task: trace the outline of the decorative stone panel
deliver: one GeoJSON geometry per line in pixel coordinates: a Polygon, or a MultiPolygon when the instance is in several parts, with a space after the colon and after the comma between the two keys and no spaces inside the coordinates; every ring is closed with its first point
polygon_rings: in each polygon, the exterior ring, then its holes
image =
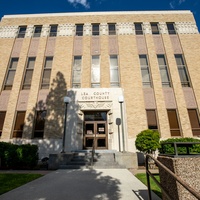
{"type": "Polygon", "coordinates": [[[14,45],[12,50],[11,57],[19,57],[20,55],[21,50],[23,41],[23,38],[16,38],[14,45]]]}
{"type": "Polygon", "coordinates": [[[149,22],[143,22],[143,30],[145,34],[152,34],[151,27],[149,22]]]}
{"type": "Polygon", "coordinates": [[[156,104],[155,99],[154,92],[152,88],[143,88],[144,99],[145,103],[145,108],[148,109],[156,109],[156,104]]]}
{"type": "Polygon", "coordinates": [[[82,55],[83,47],[83,37],[79,36],[75,36],[74,41],[74,55],[82,55]]]}
{"type": "Polygon", "coordinates": [[[136,40],[138,52],[138,54],[147,54],[147,50],[146,43],[144,35],[136,35],[136,40]]]}
{"type": "Polygon", "coordinates": [[[109,53],[110,55],[114,54],[118,54],[118,43],[117,36],[109,36],[108,40],[109,38],[109,53]]]}
{"type": "Polygon", "coordinates": [[[44,24],[42,28],[41,36],[44,37],[45,37],[49,36],[50,26],[46,24],[44,24]]]}
{"type": "Polygon", "coordinates": [[[116,26],[116,30],[118,35],[130,35],[135,34],[135,28],[133,23],[117,23],[116,26]]]}
{"type": "Polygon", "coordinates": [[[83,29],[83,35],[85,36],[89,36],[93,34],[91,34],[92,32],[92,27],[91,23],[85,23],[83,29]]]}
{"type": "Polygon", "coordinates": [[[182,34],[196,34],[200,33],[198,31],[198,29],[195,23],[193,22],[175,22],[177,33],[182,34]]]}
{"type": "Polygon", "coordinates": [[[15,38],[18,32],[18,26],[4,26],[0,27],[0,38],[15,38]]]}
{"type": "Polygon", "coordinates": [[[96,37],[92,37],[91,42],[91,54],[94,55],[99,55],[100,53],[100,37],[98,36],[94,36],[96,37]]]}
{"type": "Polygon", "coordinates": [[[17,111],[22,111],[27,110],[27,105],[29,96],[29,92],[31,91],[28,90],[21,90],[19,96],[17,106],[17,111]]]}
{"type": "Polygon", "coordinates": [[[9,99],[11,91],[5,91],[7,90],[3,91],[2,90],[0,97],[0,111],[6,111],[7,109],[9,99]]]}
{"type": "Polygon", "coordinates": [[[182,50],[181,45],[179,39],[177,35],[170,35],[171,42],[174,52],[174,54],[182,54],[182,50]]]}
{"type": "Polygon", "coordinates": [[[167,26],[165,22],[159,22],[159,29],[161,34],[167,34],[168,33],[167,26]]]}
{"type": "Polygon", "coordinates": [[[29,49],[28,54],[29,57],[33,56],[36,57],[37,55],[39,43],[40,38],[32,38],[31,41],[29,49]]]}
{"type": "Polygon", "coordinates": [[[46,108],[46,100],[49,93],[49,90],[40,90],[38,96],[37,102],[37,106],[36,109],[39,110],[45,110],[46,108]]]}
{"type": "Polygon", "coordinates": [[[27,28],[25,36],[27,38],[29,38],[33,36],[34,29],[34,25],[28,25],[27,28]]]}
{"type": "Polygon", "coordinates": [[[165,51],[163,43],[162,36],[160,35],[153,35],[153,38],[156,51],[156,54],[165,54],[165,51]]]}
{"type": "Polygon", "coordinates": [[[58,27],[58,36],[74,36],[75,34],[75,28],[76,30],[75,24],[60,24],[58,27]]]}
{"type": "Polygon", "coordinates": [[[186,104],[188,109],[197,108],[197,105],[194,93],[192,88],[186,87],[184,87],[183,90],[185,98],[186,104]]]}
{"type": "Polygon", "coordinates": [[[163,90],[165,101],[166,109],[176,109],[177,107],[175,98],[173,89],[171,88],[163,88],[163,90]]]}
{"type": "Polygon", "coordinates": [[[56,39],[56,37],[49,37],[47,41],[46,49],[45,54],[45,56],[53,56],[54,54],[56,39]]]}
{"type": "Polygon", "coordinates": [[[106,23],[101,23],[100,26],[100,35],[108,35],[108,24],[106,23]]]}
{"type": "Polygon", "coordinates": [[[99,102],[97,101],[94,101],[90,102],[82,102],[80,103],[79,101],[79,106],[80,110],[91,110],[98,109],[105,110],[103,109],[107,110],[112,108],[113,103],[111,102],[101,102],[103,101],[99,102]]]}

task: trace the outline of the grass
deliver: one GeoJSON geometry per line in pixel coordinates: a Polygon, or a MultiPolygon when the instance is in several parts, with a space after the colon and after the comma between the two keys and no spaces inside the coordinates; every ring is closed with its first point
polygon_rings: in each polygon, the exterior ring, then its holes
{"type": "MultiPolygon", "coordinates": [[[[150,176],[150,182],[151,190],[157,195],[162,198],[162,194],[160,189],[157,185],[150,176]]],[[[139,173],[135,175],[139,180],[147,186],[147,181],[146,174],[144,173],[139,173]]],[[[160,182],[160,178],[159,175],[155,175],[157,176],[153,176],[160,182]]]]}
{"type": "Polygon", "coordinates": [[[0,195],[14,189],[15,188],[16,188],[27,183],[36,179],[42,176],[43,175],[37,174],[0,174],[0,195]]]}

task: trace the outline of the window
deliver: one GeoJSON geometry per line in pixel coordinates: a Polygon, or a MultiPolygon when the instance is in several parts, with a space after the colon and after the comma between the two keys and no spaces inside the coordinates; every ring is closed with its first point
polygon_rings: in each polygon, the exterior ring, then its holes
{"type": "Polygon", "coordinates": [[[30,89],[31,85],[32,78],[35,62],[35,57],[29,57],[28,60],[26,68],[25,77],[24,75],[24,80],[23,84],[22,89],[30,89]]]}
{"type": "Polygon", "coordinates": [[[159,34],[159,32],[158,23],[149,23],[151,24],[152,34],[159,34]]]}
{"type": "Polygon", "coordinates": [[[157,55],[158,62],[160,71],[160,74],[163,88],[164,87],[171,87],[170,79],[169,76],[168,67],[166,62],[165,55],[157,55]]]}
{"type": "Polygon", "coordinates": [[[135,34],[138,35],[143,35],[142,23],[135,23],[135,34]]]}
{"type": "Polygon", "coordinates": [[[195,109],[188,109],[188,113],[191,125],[192,131],[194,136],[200,136],[200,127],[199,118],[197,112],[197,110],[195,109]]]}
{"type": "Polygon", "coordinates": [[[43,138],[44,132],[45,120],[46,114],[46,110],[42,110],[44,111],[36,111],[36,116],[35,125],[34,136],[32,137],[37,138],[43,138]]]}
{"type": "Polygon", "coordinates": [[[76,24],[76,36],[83,36],[83,24],[76,24]]]}
{"type": "Polygon", "coordinates": [[[28,27],[24,26],[20,26],[18,32],[17,38],[24,38],[25,37],[26,29],[28,27]]]}
{"type": "Polygon", "coordinates": [[[8,71],[4,86],[4,90],[11,90],[12,88],[15,74],[18,62],[18,58],[11,58],[11,61],[10,62],[8,71]]]}
{"type": "Polygon", "coordinates": [[[184,87],[190,87],[190,82],[188,76],[187,68],[186,67],[185,62],[182,55],[181,54],[177,54],[176,56],[175,54],[175,57],[177,65],[180,78],[180,80],[183,88],[184,87]]]}
{"type": "Polygon", "coordinates": [[[35,26],[34,28],[34,32],[33,37],[40,37],[42,29],[42,25],[38,25],[40,26],[35,26]]]}
{"type": "Polygon", "coordinates": [[[167,25],[168,33],[171,34],[176,34],[175,25],[174,23],[166,23],[167,25]]]}
{"type": "Polygon", "coordinates": [[[0,115],[0,137],[2,134],[2,132],[5,118],[6,112],[2,112],[1,110],[0,115]]]}
{"type": "Polygon", "coordinates": [[[55,25],[50,25],[50,32],[49,36],[52,37],[56,37],[57,35],[57,27],[59,26],[55,25]]]}
{"type": "Polygon", "coordinates": [[[91,75],[91,85],[93,88],[96,87],[100,87],[100,63],[99,56],[92,56],[92,60],[91,75]]]}
{"type": "Polygon", "coordinates": [[[114,23],[109,23],[108,26],[109,31],[109,35],[116,35],[116,24],[114,23]]]}
{"type": "Polygon", "coordinates": [[[158,130],[157,119],[156,115],[156,111],[154,110],[146,110],[147,117],[148,129],[157,130],[158,130]]]}
{"type": "Polygon", "coordinates": [[[82,60],[82,56],[74,56],[73,72],[72,81],[72,87],[75,88],[80,88],[81,86],[81,68],[82,60]]]}
{"type": "Polygon", "coordinates": [[[42,80],[41,89],[48,89],[50,84],[51,69],[52,67],[53,57],[46,57],[45,62],[43,73],[43,77],[42,80]]]}
{"type": "Polygon", "coordinates": [[[92,35],[99,35],[99,24],[92,24],[92,35]]]}
{"type": "Polygon", "coordinates": [[[118,64],[118,59],[117,55],[111,55],[110,58],[110,83],[111,87],[119,87],[119,79],[118,64]]]}
{"type": "Polygon", "coordinates": [[[151,85],[151,80],[150,75],[148,62],[147,57],[146,55],[139,55],[140,63],[142,78],[144,88],[145,87],[151,87],[152,83],[151,85]]]}
{"type": "Polygon", "coordinates": [[[13,133],[13,137],[20,138],[22,138],[23,129],[24,125],[25,113],[25,111],[18,111],[16,117],[15,125],[14,128],[13,133]]]}
{"type": "Polygon", "coordinates": [[[180,131],[179,124],[177,116],[176,110],[172,110],[174,109],[170,110],[167,110],[168,117],[169,123],[170,128],[171,136],[181,136],[180,131]]]}

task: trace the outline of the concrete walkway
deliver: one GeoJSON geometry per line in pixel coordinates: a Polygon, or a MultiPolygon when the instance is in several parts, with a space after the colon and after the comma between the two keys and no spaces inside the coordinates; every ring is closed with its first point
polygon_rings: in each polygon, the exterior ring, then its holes
{"type": "MultiPolygon", "coordinates": [[[[99,169],[93,170],[83,169],[79,170],[59,170],[51,172],[47,174],[42,177],[13,190],[0,196],[0,200],[148,200],[148,194],[147,187],[138,180],[131,172],[126,169],[99,169]]],[[[161,200],[157,196],[153,194],[152,197],[153,200],[161,200]]]]}

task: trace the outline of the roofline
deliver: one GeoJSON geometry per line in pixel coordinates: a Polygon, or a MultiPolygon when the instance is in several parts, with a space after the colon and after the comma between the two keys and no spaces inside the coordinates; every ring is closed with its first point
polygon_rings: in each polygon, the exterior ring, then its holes
{"type": "Polygon", "coordinates": [[[4,15],[3,18],[17,18],[34,17],[43,17],[66,16],[75,16],[100,15],[121,15],[125,14],[128,15],[145,14],[143,15],[150,14],[191,14],[193,13],[189,10],[184,10],[168,11],[164,10],[166,11],[116,11],[98,12],[78,12],[60,13],[50,13],[32,14],[7,15],[4,15]]]}

